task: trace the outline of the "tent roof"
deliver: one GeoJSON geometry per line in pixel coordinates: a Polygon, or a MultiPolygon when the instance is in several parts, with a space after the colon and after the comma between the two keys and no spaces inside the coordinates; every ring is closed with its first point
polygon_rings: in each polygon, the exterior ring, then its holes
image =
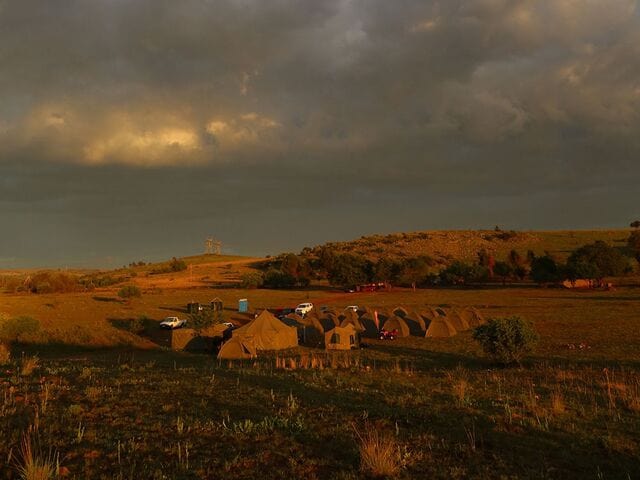
{"type": "Polygon", "coordinates": [[[448,337],[455,335],[457,333],[455,329],[448,320],[444,317],[439,317],[432,320],[426,332],[425,337],[435,338],[448,337]]]}
{"type": "Polygon", "coordinates": [[[258,350],[274,350],[288,348],[297,346],[297,329],[286,325],[265,309],[255,319],[246,325],[233,331],[233,337],[247,338],[255,345],[258,350]]]}
{"type": "Polygon", "coordinates": [[[384,321],[383,326],[384,330],[391,330],[396,329],[399,336],[409,336],[411,331],[408,325],[403,318],[395,315],[392,315],[384,321]]]}
{"type": "Polygon", "coordinates": [[[250,341],[246,339],[236,337],[232,337],[230,340],[223,344],[218,354],[217,358],[222,359],[246,359],[255,358],[257,355],[257,350],[254,344],[250,341]]]}

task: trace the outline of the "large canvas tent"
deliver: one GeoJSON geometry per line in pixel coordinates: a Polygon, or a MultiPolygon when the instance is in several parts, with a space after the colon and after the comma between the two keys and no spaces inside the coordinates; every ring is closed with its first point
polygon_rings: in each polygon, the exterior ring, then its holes
{"type": "Polygon", "coordinates": [[[237,338],[246,339],[255,346],[257,350],[279,350],[294,347],[298,345],[297,328],[286,325],[266,310],[263,310],[255,319],[237,330],[233,331],[233,338],[237,338]]]}
{"type": "Polygon", "coordinates": [[[328,350],[349,350],[358,346],[358,334],[352,324],[349,324],[344,327],[336,327],[330,330],[325,333],[325,348],[328,350]]]}

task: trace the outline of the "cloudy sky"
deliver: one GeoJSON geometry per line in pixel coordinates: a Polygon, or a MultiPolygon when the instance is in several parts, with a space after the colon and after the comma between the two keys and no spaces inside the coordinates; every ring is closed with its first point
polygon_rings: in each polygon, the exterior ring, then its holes
{"type": "Polygon", "coordinates": [[[622,227],[639,217],[640,145],[640,8],[635,0],[290,0],[0,0],[0,267],[120,265],[126,262],[200,253],[207,235],[222,239],[226,253],[268,254],[370,233],[445,228],[492,228],[495,224],[514,229],[622,227]]]}

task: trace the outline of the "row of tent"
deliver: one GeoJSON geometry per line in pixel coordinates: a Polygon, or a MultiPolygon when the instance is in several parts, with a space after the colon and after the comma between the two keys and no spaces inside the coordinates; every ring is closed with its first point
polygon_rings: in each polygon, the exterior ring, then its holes
{"type": "Polygon", "coordinates": [[[451,308],[429,307],[420,311],[410,311],[402,307],[391,310],[365,308],[357,312],[349,310],[342,312],[327,310],[320,312],[313,311],[303,317],[293,313],[279,319],[264,309],[254,320],[232,332],[232,338],[222,345],[217,358],[225,359],[254,358],[259,350],[279,350],[294,347],[301,344],[306,346],[324,348],[328,350],[348,350],[359,346],[361,337],[378,338],[381,330],[395,330],[398,337],[415,336],[431,338],[449,337],[484,323],[484,317],[474,308],[451,308]]]}
{"type": "Polygon", "coordinates": [[[320,332],[328,330],[337,326],[344,327],[351,324],[362,337],[377,338],[383,329],[388,331],[395,330],[398,337],[415,336],[436,338],[449,337],[486,322],[478,310],[474,308],[453,308],[427,307],[419,311],[415,310],[409,310],[403,307],[398,307],[393,310],[365,308],[357,312],[349,311],[338,313],[329,310],[319,313],[313,311],[303,318],[291,313],[282,320],[293,326],[310,326],[320,332]]]}

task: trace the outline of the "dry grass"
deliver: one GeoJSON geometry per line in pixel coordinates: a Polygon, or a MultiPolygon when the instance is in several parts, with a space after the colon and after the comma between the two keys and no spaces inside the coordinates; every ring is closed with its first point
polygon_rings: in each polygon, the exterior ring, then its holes
{"type": "Polygon", "coordinates": [[[360,456],[360,465],[361,471],[378,477],[392,477],[397,475],[401,469],[401,459],[399,446],[396,440],[393,436],[370,425],[365,425],[364,429],[361,433],[354,425],[354,429],[357,437],[360,456]]]}
{"type": "Polygon", "coordinates": [[[553,414],[558,415],[565,413],[566,409],[566,405],[562,393],[558,391],[554,391],[551,395],[551,410],[553,414]]]}
{"type": "Polygon", "coordinates": [[[52,479],[58,476],[58,469],[57,462],[52,454],[45,456],[38,452],[34,446],[30,435],[26,433],[23,437],[19,454],[19,463],[17,466],[17,471],[21,479],[26,480],[45,480],[52,479]]]}
{"type": "Polygon", "coordinates": [[[4,343],[0,343],[0,365],[5,365],[9,363],[11,359],[11,354],[10,350],[4,343]]]}
{"type": "Polygon", "coordinates": [[[20,369],[20,376],[30,376],[39,366],[39,358],[36,356],[26,356],[22,358],[20,369]]]}

